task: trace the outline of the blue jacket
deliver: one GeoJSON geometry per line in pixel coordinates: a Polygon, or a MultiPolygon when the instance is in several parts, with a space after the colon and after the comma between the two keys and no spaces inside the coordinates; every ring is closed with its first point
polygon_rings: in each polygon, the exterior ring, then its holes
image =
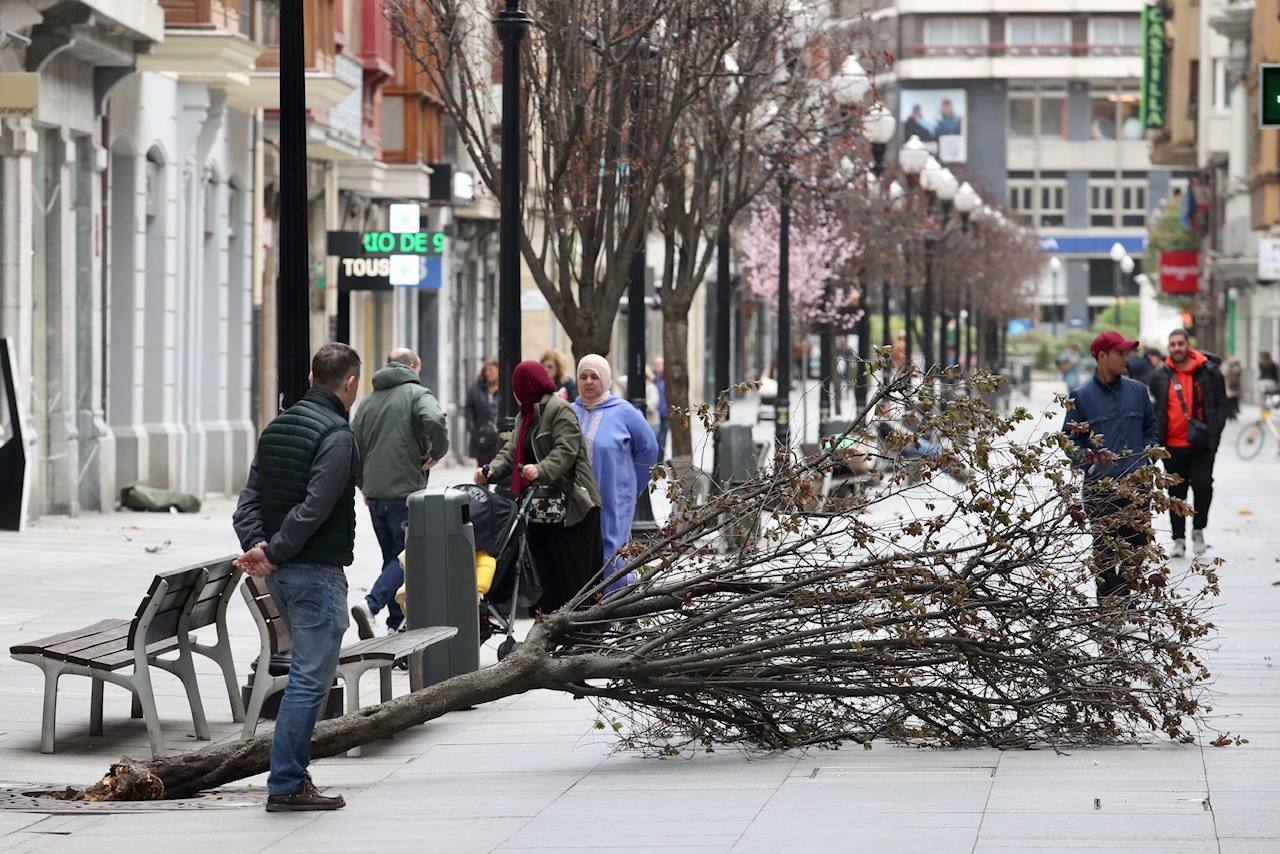
{"type": "MultiPolygon", "coordinates": [[[[603,545],[603,562],[612,570],[616,551],[631,540],[630,531],[636,502],[640,493],[648,488],[651,468],[658,460],[658,450],[654,434],[639,411],[622,397],[611,396],[588,413],[580,396],[573,406],[581,423],[583,437],[602,499],[600,515],[603,545]]],[[[613,579],[606,591],[610,594],[631,580],[630,576],[613,579]]]]}
{"type": "Polygon", "coordinates": [[[1108,477],[1118,478],[1149,463],[1143,449],[1156,443],[1156,421],[1152,404],[1145,385],[1123,375],[1110,385],[1104,383],[1095,375],[1071,391],[1074,407],[1066,413],[1062,430],[1078,446],[1074,458],[1076,466],[1084,470],[1086,482],[1108,477]],[[1101,437],[1099,449],[1107,449],[1120,458],[1112,463],[1087,458],[1086,452],[1094,449],[1093,436],[1101,437]]]}

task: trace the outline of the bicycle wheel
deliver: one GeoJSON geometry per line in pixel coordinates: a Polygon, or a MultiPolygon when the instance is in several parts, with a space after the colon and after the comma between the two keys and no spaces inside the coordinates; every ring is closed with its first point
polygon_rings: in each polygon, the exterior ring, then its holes
{"type": "Polygon", "coordinates": [[[1265,441],[1266,431],[1264,423],[1260,420],[1243,427],[1237,437],[1236,446],[1238,456],[1243,460],[1251,460],[1259,454],[1265,441]]]}

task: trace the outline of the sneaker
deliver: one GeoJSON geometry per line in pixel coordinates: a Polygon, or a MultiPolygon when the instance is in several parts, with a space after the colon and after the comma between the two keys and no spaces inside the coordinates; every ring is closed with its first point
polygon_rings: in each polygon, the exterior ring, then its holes
{"type": "Polygon", "coordinates": [[[267,812],[311,811],[335,810],[345,807],[345,801],[341,795],[329,796],[321,795],[309,777],[297,791],[286,795],[269,795],[265,808],[267,812]]]}
{"type": "Polygon", "coordinates": [[[1204,540],[1203,530],[1193,530],[1192,538],[1193,542],[1193,550],[1195,555],[1198,556],[1205,554],[1207,547],[1204,540]]]}
{"type": "Polygon", "coordinates": [[[1174,540],[1170,555],[1172,558],[1180,558],[1185,557],[1186,552],[1184,539],[1179,538],[1174,540]]]}
{"type": "Polygon", "coordinates": [[[376,622],[374,615],[366,602],[362,600],[351,607],[351,613],[357,627],[358,637],[362,640],[375,638],[376,634],[375,628],[376,622]]]}

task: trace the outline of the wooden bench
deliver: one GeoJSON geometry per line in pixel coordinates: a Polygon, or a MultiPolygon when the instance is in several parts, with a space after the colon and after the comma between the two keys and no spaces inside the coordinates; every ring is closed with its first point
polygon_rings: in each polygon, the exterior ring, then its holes
{"type": "MultiPolygon", "coordinates": [[[[429,646],[449,639],[458,633],[454,626],[413,629],[379,638],[363,640],[340,649],[337,674],[344,682],[346,713],[360,710],[360,677],[369,670],[378,668],[380,677],[381,703],[390,700],[392,695],[392,667],[398,661],[408,658],[411,692],[422,687],[422,652],[429,646]]],[[[269,662],[272,656],[291,650],[292,642],[287,626],[264,580],[249,576],[241,590],[259,629],[261,644],[241,738],[253,737],[264,704],[271,695],[284,689],[288,682],[288,675],[271,675],[269,662]]],[[[362,749],[358,746],[348,750],[347,756],[359,756],[362,749]]],[[[327,707],[327,696],[320,708],[327,707]]]]}
{"type": "Polygon", "coordinates": [[[227,605],[241,573],[233,564],[233,556],[155,575],[132,620],[112,619],[10,648],[11,657],[40,666],[45,675],[41,752],[54,753],[58,680],[63,674],[88,675],[92,680],[89,734],[102,735],[103,682],[112,682],[130,690],[134,694],[133,716],[144,718],[154,758],[163,756],[163,741],[149,672],[152,665],[176,675],[183,683],[191,709],[197,739],[211,739],[196,680],[192,654],[197,652],[217,662],[223,672],[235,721],[243,720],[244,710],[236,685],[236,674],[225,620],[227,605]],[[214,645],[197,644],[188,632],[215,625],[218,639],[214,645]],[[163,659],[159,656],[176,651],[177,659],[163,659]]]}

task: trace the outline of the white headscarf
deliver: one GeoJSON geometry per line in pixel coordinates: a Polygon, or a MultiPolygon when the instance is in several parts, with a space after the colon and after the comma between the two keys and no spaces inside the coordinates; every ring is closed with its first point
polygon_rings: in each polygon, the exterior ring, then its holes
{"type": "MultiPolygon", "coordinates": [[[[611,367],[604,357],[596,354],[588,354],[579,361],[575,377],[580,377],[584,369],[589,369],[599,377],[603,388],[603,393],[601,397],[593,402],[589,402],[583,397],[583,407],[589,411],[602,403],[610,397],[613,379],[611,367]]],[[[579,392],[581,397],[581,389],[579,385],[579,392]]]]}

